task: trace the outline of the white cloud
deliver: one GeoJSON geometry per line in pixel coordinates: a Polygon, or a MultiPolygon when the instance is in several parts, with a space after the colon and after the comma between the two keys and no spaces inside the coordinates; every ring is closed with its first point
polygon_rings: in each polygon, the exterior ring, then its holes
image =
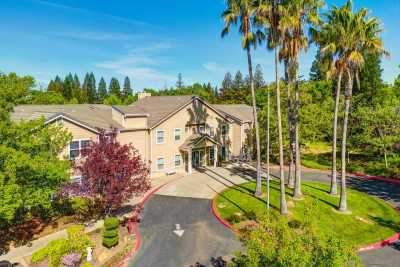
{"type": "Polygon", "coordinates": [[[114,59],[93,64],[98,68],[109,70],[121,75],[133,77],[134,81],[139,81],[139,84],[144,83],[151,86],[160,88],[165,86],[169,86],[174,84],[177,77],[162,70],[165,65],[172,62],[171,59],[163,55],[164,52],[172,47],[170,43],[161,43],[146,46],[132,49],[126,54],[114,59]]]}
{"type": "Polygon", "coordinates": [[[124,41],[133,39],[137,37],[141,37],[140,35],[136,35],[124,33],[108,32],[95,32],[73,31],[66,31],[64,32],[49,32],[50,35],[64,37],[74,39],[84,40],[95,41],[124,41]]]}
{"type": "Polygon", "coordinates": [[[202,65],[204,69],[208,70],[209,71],[214,73],[219,74],[226,72],[226,69],[220,66],[215,62],[207,62],[202,65]]]}

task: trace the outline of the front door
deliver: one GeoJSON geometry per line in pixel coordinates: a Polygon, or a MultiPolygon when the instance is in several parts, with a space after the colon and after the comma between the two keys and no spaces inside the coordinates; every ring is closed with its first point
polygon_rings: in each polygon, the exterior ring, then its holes
{"type": "Polygon", "coordinates": [[[193,168],[198,168],[200,165],[200,151],[192,151],[192,164],[193,168]]]}

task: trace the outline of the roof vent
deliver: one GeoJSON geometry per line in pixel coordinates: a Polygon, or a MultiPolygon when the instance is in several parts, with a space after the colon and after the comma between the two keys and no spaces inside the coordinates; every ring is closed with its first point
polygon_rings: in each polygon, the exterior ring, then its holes
{"type": "Polygon", "coordinates": [[[139,100],[143,99],[147,97],[151,97],[151,93],[147,92],[139,92],[138,95],[138,100],[139,100]]]}

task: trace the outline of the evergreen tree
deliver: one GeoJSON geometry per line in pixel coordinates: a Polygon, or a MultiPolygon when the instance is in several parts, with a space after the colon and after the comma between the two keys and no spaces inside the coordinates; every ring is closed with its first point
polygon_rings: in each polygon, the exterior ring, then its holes
{"type": "Polygon", "coordinates": [[[60,77],[57,75],[54,80],[51,81],[48,86],[47,91],[52,92],[61,93],[62,91],[63,83],[60,77]]]}
{"type": "Polygon", "coordinates": [[[120,97],[121,96],[120,87],[119,81],[116,78],[112,77],[109,86],[109,93],[118,97],[120,97]]]}
{"type": "Polygon", "coordinates": [[[72,97],[77,100],[78,100],[79,103],[83,103],[82,99],[81,86],[79,78],[77,75],[78,74],[74,74],[73,80],[73,84],[72,97]]]}
{"type": "Polygon", "coordinates": [[[97,97],[96,82],[95,77],[92,71],[89,75],[88,85],[88,89],[87,93],[88,97],[88,102],[91,103],[95,103],[97,101],[97,97]]]}
{"type": "Polygon", "coordinates": [[[265,86],[265,81],[263,77],[262,69],[260,64],[257,64],[254,75],[254,78],[255,88],[260,88],[265,86]]]}
{"type": "Polygon", "coordinates": [[[366,93],[367,98],[371,101],[373,97],[379,89],[383,87],[382,74],[383,70],[381,66],[381,59],[380,55],[369,53],[363,54],[365,63],[361,70],[359,76],[359,87],[356,80],[355,83],[355,87],[354,94],[361,93],[366,93]]]}
{"type": "Polygon", "coordinates": [[[178,79],[176,83],[176,88],[180,89],[183,88],[184,85],[182,75],[180,72],[178,75],[178,79]]]}
{"type": "Polygon", "coordinates": [[[222,82],[222,89],[221,87],[222,91],[224,91],[229,90],[233,88],[233,85],[232,76],[230,72],[227,72],[224,77],[223,81],[222,82]]]}
{"type": "Polygon", "coordinates": [[[327,77],[326,73],[329,71],[329,63],[327,59],[324,60],[321,56],[321,54],[319,50],[318,50],[314,60],[312,63],[312,64],[309,75],[311,81],[321,81],[326,79],[327,77]]]}
{"type": "Polygon", "coordinates": [[[132,95],[133,92],[131,87],[131,83],[129,77],[125,77],[123,89],[123,95],[124,97],[128,97],[132,95]]]}
{"type": "Polygon", "coordinates": [[[237,71],[234,78],[233,83],[233,89],[235,90],[239,90],[244,86],[244,82],[242,73],[239,71],[237,71]]]}
{"type": "Polygon", "coordinates": [[[84,103],[88,102],[89,90],[90,82],[90,78],[89,73],[86,73],[82,87],[82,97],[83,103],[84,103]]]}
{"type": "Polygon", "coordinates": [[[65,77],[64,82],[62,87],[62,91],[61,93],[66,100],[68,100],[72,99],[72,95],[73,89],[74,80],[72,74],[70,73],[65,77]]]}
{"type": "Polygon", "coordinates": [[[103,101],[107,96],[107,90],[106,83],[103,77],[101,77],[98,87],[98,93],[99,101],[102,102],[103,102],[103,101]]]}

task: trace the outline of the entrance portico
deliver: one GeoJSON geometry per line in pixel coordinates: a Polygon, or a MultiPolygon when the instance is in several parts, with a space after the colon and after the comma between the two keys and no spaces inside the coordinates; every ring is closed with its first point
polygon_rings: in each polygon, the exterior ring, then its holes
{"type": "Polygon", "coordinates": [[[193,169],[201,167],[210,166],[217,167],[218,159],[218,152],[221,145],[215,140],[207,134],[194,134],[186,140],[184,144],[179,149],[184,152],[185,156],[185,165],[187,173],[191,174],[193,169]]]}

